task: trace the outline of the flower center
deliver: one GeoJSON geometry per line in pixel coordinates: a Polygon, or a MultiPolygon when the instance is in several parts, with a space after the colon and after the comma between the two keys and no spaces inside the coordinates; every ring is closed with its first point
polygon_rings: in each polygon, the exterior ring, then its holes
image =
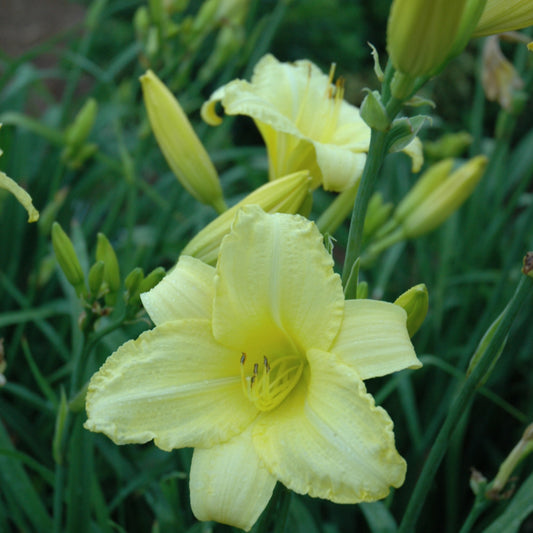
{"type": "Polygon", "coordinates": [[[269,411],[279,405],[288,395],[297,383],[302,373],[304,365],[304,359],[298,355],[292,355],[277,357],[271,361],[264,355],[261,362],[250,360],[243,351],[240,361],[241,365],[241,379],[243,390],[248,399],[253,402],[260,411],[269,411]]]}

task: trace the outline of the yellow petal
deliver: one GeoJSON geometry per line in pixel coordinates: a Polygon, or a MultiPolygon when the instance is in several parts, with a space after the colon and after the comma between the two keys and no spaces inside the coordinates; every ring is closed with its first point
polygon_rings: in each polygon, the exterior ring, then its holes
{"type": "Polygon", "coordinates": [[[212,314],[212,303],[214,296],[214,281],[215,269],[199,260],[188,256],[181,256],[177,265],[162,281],[149,291],[141,295],[142,303],[156,326],[166,322],[180,319],[197,318],[210,319],[212,314]]]}
{"type": "Polygon", "coordinates": [[[251,403],[243,400],[240,372],[240,355],[219,345],[212,337],[210,323],[206,320],[195,319],[168,322],[142,334],[137,340],[127,342],[111,355],[90,381],[86,402],[88,418],[85,427],[92,431],[104,433],[117,444],[143,443],[153,439],[156,445],[165,450],[189,446],[208,446],[225,441],[248,426],[257,414],[251,403]]]}
{"type": "Polygon", "coordinates": [[[500,33],[524,28],[533,25],[533,2],[530,0],[488,0],[484,10],[474,32],[474,36],[482,36],[500,33]]]}
{"type": "Polygon", "coordinates": [[[290,351],[304,353],[312,346],[327,350],[338,332],[342,318],[344,300],[339,276],[333,272],[333,260],[324,248],[322,237],[314,224],[301,216],[279,214],[267,215],[256,206],[247,206],[238,213],[231,232],[223,241],[218,261],[213,312],[213,328],[215,339],[229,347],[244,351],[250,350],[266,355],[290,351]]]}
{"type": "Polygon", "coordinates": [[[366,159],[366,154],[360,153],[353,153],[341,147],[330,144],[315,143],[313,143],[316,153],[317,163],[321,171],[324,189],[334,191],[341,192],[355,185],[359,180],[362,174],[366,159]]]}
{"type": "Polygon", "coordinates": [[[399,487],[404,481],[406,466],[405,462],[395,449],[392,421],[383,409],[375,406],[373,397],[367,393],[364,385],[357,373],[332,354],[312,349],[307,353],[309,365],[307,373],[308,385],[303,378],[297,387],[277,409],[263,414],[257,420],[253,429],[253,440],[255,449],[273,475],[289,488],[298,493],[327,499],[339,503],[354,503],[384,498],[389,492],[390,486],[399,487]]]}
{"type": "Polygon", "coordinates": [[[210,520],[248,530],[252,527],[270,500],[276,481],[264,466],[255,452],[251,438],[251,430],[249,429],[226,442],[208,449],[195,448],[190,473],[190,489],[192,510],[198,520],[210,520]]]}
{"type": "Polygon", "coordinates": [[[39,213],[33,205],[32,200],[30,195],[13,180],[6,175],[5,173],[0,171],[0,188],[5,189],[14,195],[28,213],[28,222],[36,222],[39,218],[39,213]]]}
{"type": "Polygon", "coordinates": [[[416,136],[406,147],[402,149],[402,152],[409,156],[411,159],[411,169],[413,173],[419,172],[423,164],[424,159],[423,156],[423,148],[421,140],[416,136]]]}
{"type": "Polygon", "coordinates": [[[406,328],[406,312],[400,307],[390,303],[372,300],[359,300],[346,300],[343,321],[339,334],[330,350],[334,353],[345,363],[356,370],[362,380],[385,375],[407,368],[418,368],[422,366],[415,353],[406,328]]]}

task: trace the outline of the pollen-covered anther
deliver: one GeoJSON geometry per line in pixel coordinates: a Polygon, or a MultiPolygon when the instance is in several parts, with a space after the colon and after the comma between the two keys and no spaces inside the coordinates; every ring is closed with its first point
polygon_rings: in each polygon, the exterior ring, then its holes
{"type": "Polygon", "coordinates": [[[298,355],[281,356],[275,358],[271,363],[266,356],[262,355],[262,363],[249,361],[247,364],[247,355],[243,352],[240,359],[241,367],[241,379],[243,391],[248,399],[253,402],[259,410],[268,411],[274,408],[284,400],[298,382],[302,373],[304,365],[304,359],[298,355]]]}

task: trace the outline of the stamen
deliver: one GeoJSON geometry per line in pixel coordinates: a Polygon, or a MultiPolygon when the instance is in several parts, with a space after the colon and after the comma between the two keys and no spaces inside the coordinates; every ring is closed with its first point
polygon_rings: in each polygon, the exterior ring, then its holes
{"type": "Polygon", "coordinates": [[[250,401],[254,403],[259,410],[268,411],[274,408],[284,400],[298,382],[303,371],[305,359],[298,355],[280,356],[270,362],[267,357],[263,355],[263,360],[261,365],[257,362],[253,363],[253,366],[246,365],[246,354],[243,352],[241,358],[241,380],[243,391],[250,401]],[[249,370],[246,372],[246,366],[249,370]]]}

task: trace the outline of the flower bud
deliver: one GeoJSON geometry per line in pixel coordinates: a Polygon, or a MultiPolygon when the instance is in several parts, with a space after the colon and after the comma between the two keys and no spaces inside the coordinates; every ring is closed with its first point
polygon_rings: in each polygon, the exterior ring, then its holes
{"type": "Polygon", "coordinates": [[[457,34],[467,0],[435,0],[431,1],[423,0],[394,0],[389,16],[387,30],[387,47],[393,66],[402,73],[414,78],[420,76],[430,76],[444,64],[448,57],[457,34]]]}
{"type": "Polygon", "coordinates": [[[213,206],[219,212],[223,212],[226,207],[217,173],[207,153],[178,102],[166,87],[150,69],[141,78],[144,99],[150,123],[154,134],[168,164],[184,188],[199,201],[213,206]]]}
{"type": "Polygon", "coordinates": [[[413,187],[398,205],[394,214],[394,218],[399,222],[403,221],[417,207],[434,191],[447,179],[453,166],[453,159],[445,159],[431,166],[420,178],[413,187]]]}
{"type": "Polygon", "coordinates": [[[427,314],[429,301],[427,287],[422,283],[411,288],[398,297],[394,303],[404,309],[407,314],[407,321],[406,325],[410,338],[416,333],[421,326],[427,314]]]}
{"type": "Polygon", "coordinates": [[[393,208],[393,203],[384,203],[382,195],[380,192],[376,192],[371,196],[368,206],[364,224],[363,233],[364,237],[367,238],[371,236],[390,218],[390,214],[393,208]]]}
{"type": "Polygon", "coordinates": [[[353,185],[339,194],[322,213],[315,223],[322,234],[328,234],[332,235],[346,219],[352,211],[359,186],[359,180],[353,185]]]}
{"type": "Polygon", "coordinates": [[[163,267],[158,267],[153,270],[143,279],[139,285],[139,293],[147,292],[157,285],[165,276],[166,272],[163,267]]]}
{"type": "Polygon", "coordinates": [[[371,91],[367,90],[367,93],[360,107],[360,115],[370,128],[380,131],[387,131],[391,124],[391,122],[384,105],[381,101],[380,93],[377,91],[371,91]]]}
{"type": "Polygon", "coordinates": [[[103,283],[104,277],[105,266],[103,261],[98,261],[90,268],[88,276],[88,281],[89,289],[91,297],[95,299],[97,298],[103,283]]]}
{"type": "Polygon", "coordinates": [[[66,129],[65,136],[66,144],[78,147],[84,144],[93,126],[96,116],[98,107],[95,99],[89,98],[85,103],[76,116],[72,124],[66,129]]]}
{"type": "Polygon", "coordinates": [[[136,294],[141,293],[138,290],[140,285],[144,278],[144,273],[142,268],[136,267],[127,275],[124,281],[124,286],[127,292],[128,302],[130,298],[136,294]]]}
{"type": "Polygon", "coordinates": [[[448,158],[459,157],[471,144],[473,139],[471,134],[465,131],[443,134],[441,137],[434,141],[424,141],[424,153],[430,158],[437,160],[448,158]]]}
{"type": "Polygon", "coordinates": [[[270,182],[262,186],[247,196],[240,202],[218,217],[197,234],[183,250],[182,254],[195,257],[209,264],[213,264],[217,261],[219,247],[224,236],[229,232],[234,218],[238,210],[245,205],[259,205],[266,213],[274,213],[279,212],[293,214],[297,212],[307,196],[312,182],[308,171],[300,171],[270,182]]]}
{"type": "Polygon", "coordinates": [[[96,260],[104,263],[104,272],[103,281],[107,284],[108,292],[106,295],[106,303],[109,305],[114,305],[116,301],[116,295],[121,285],[120,271],[118,261],[114,250],[107,238],[104,234],[99,233],[97,237],[96,260]]]}
{"type": "Polygon", "coordinates": [[[69,282],[75,289],[78,296],[82,295],[85,290],[85,278],[80,263],[73,246],[72,242],[58,223],[54,222],[51,233],[53,249],[60,267],[69,282]]]}
{"type": "MultiPolygon", "coordinates": [[[[484,172],[488,159],[484,156],[477,156],[460,167],[436,187],[429,187],[432,191],[422,198],[419,190],[413,202],[414,207],[410,212],[405,208],[405,204],[401,205],[400,216],[404,236],[408,238],[414,238],[431,231],[441,224],[470,196],[484,172]]],[[[434,180],[440,182],[440,176],[434,180]]]]}

